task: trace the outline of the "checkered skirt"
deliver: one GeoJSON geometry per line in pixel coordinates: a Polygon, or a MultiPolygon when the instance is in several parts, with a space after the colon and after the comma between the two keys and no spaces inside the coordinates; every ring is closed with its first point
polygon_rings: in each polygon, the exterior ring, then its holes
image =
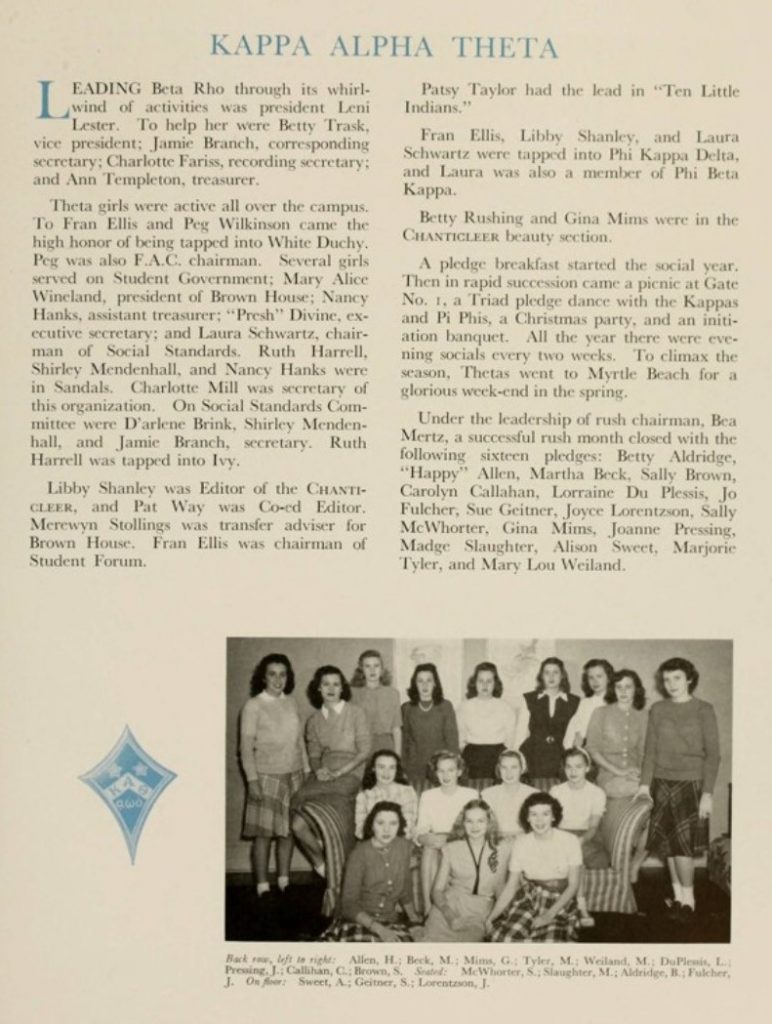
{"type": "Polygon", "coordinates": [[[526,878],[509,907],[494,923],[494,927],[488,938],[488,942],[560,942],[575,941],[580,917],[574,898],[547,924],[535,927],[534,921],[556,903],[560,896],[562,889],[547,888],[526,878]]]}
{"type": "MultiPolygon", "coordinates": [[[[322,934],[318,941],[333,942],[382,942],[380,938],[362,925],[337,918],[322,934]]],[[[413,942],[412,936],[407,926],[401,923],[391,923],[386,925],[398,935],[396,941],[405,942],[413,942]]]]}
{"type": "Polygon", "coordinates": [[[708,820],[699,818],[699,804],[702,792],[702,782],[691,780],[680,781],[654,778],[651,790],[653,805],[648,834],[648,849],[663,859],[674,856],[696,857],[705,852],[708,846],[708,820]]]}
{"type": "Polygon", "coordinates": [[[257,780],[260,786],[260,798],[254,799],[247,792],[242,833],[243,838],[248,839],[259,837],[269,838],[274,836],[287,837],[290,833],[289,811],[291,796],[299,790],[304,778],[302,771],[276,775],[260,774],[257,780]]]}

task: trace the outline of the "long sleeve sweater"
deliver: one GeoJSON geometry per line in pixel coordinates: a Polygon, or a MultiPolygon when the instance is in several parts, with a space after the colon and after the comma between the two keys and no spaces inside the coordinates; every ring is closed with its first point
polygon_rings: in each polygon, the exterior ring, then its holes
{"type": "MultiPolygon", "coordinates": [[[[366,757],[370,752],[371,745],[370,734],[365,713],[359,708],[348,703],[339,711],[332,711],[325,715],[322,709],[310,716],[306,724],[306,744],[311,768],[315,771],[321,766],[336,770],[351,759],[355,753],[366,757]]],[[[361,763],[353,772],[361,777],[365,766],[361,763]]]]}
{"type": "Polygon", "coordinates": [[[283,774],[302,770],[301,725],[297,708],[293,699],[289,696],[273,697],[264,692],[247,701],[241,713],[240,728],[240,759],[247,781],[253,781],[261,774],[283,774]]]}
{"type": "Polygon", "coordinates": [[[720,759],[718,728],[713,705],[693,697],[687,701],[678,703],[666,698],[650,707],[641,778],[641,784],[649,785],[654,777],[675,781],[691,780],[703,782],[703,793],[712,793],[718,770],[720,759]]]}

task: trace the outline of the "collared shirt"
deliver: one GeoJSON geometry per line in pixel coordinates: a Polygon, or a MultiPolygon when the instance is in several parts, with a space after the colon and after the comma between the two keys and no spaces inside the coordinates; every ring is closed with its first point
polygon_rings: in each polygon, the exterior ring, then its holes
{"type": "MultiPolygon", "coordinates": [[[[515,748],[519,749],[529,734],[530,726],[530,712],[524,699],[517,713],[517,725],[515,741],[515,748]]],[[[544,690],[536,695],[539,700],[546,698],[549,702],[549,713],[550,717],[554,717],[557,700],[561,700],[568,701],[568,695],[562,690],[557,691],[557,693],[544,690]]]]}
{"type": "Polygon", "coordinates": [[[341,714],[346,702],[341,699],[337,704],[333,705],[331,710],[329,705],[323,704],[322,708],[320,709],[325,719],[329,719],[332,709],[337,715],[341,714]]]}
{"type": "MultiPolygon", "coordinates": [[[[310,765],[314,772],[321,766],[336,771],[351,761],[354,754],[361,755],[364,760],[371,751],[370,735],[364,711],[342,700],[331,711],[324,706],[308,718],[305,729],[306,743],[310,765]]],[[[352,771],[361,778],[364,768],[364,764],[360,764],[352,771]]]]}
{"type": "Polygon", "coordinates": [[[574,740],[578,732],[580,736],[580,745],[584,744],[590,720],[594,711],[605,705],[605,694],[594,694],[591,696],[582,698],[578,710],[569,722],[566,731],[563,745],[565,749],[570,749],[575,745],[574,740]]]}

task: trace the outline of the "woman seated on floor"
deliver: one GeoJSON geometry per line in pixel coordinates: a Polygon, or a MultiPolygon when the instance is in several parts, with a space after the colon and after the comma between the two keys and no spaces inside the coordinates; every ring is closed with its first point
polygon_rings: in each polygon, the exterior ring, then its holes
{"type": "Polygon", "coordinates": [[[540,792],[526,799],[521,810],[521,823],[525,834],[516,839],[511,855],[507,882],[486,921],[487,939],[492,942],[548,942],[571,941],[576,939],[579,917],[576,900],[582,863],[581,847],[577,837],[559,828],[563,811],[558,800],[546,793],[540,792]]]}
{"type": "Polygon", "coordinates": [[[417,929],[419,919],[413,904],[410,864],[412,844],[405,836],[405,819],[399,804],[383,800],[375,805],[365,820],[362,842],[353,847],[346,864],[341,894],[339,916],[321,937],[322,941],[388,942],[413,940],[411,929],[417,929]]]}
{"type": "Polygon", "coordinates": [[[505,883],[507,859],[500,845],[495,816],[487,803],[482,799],[468,801],[454,825],[449,842],[441,849],[441,863],[432,891],[432,906],[427,919],[424,940],[428,942],[479,942],[483,940],[485,921],[505,883]]]}

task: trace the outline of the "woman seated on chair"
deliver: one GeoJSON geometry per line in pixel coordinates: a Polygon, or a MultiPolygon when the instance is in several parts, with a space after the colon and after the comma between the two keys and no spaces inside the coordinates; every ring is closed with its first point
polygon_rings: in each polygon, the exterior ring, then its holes
{"type": "Polygon", "coordinates": [[[521,824],[525,833],[515,840],[509,865],[509,875],[505,886],[486,920],[487,940],[493,942],[547,942],[570,941],[576,939],[579,917],[576,901],[582,858],[579,840],[573,835],[560,829],[562,810],[560,803],[549,794],[538,792],[525,801],[521,810],[521,824]]]}
{"type": "Polygon", "coordinates": [[[299,845],[318,874],[325,876],[324,851],[321,840],[307,820],[298,812],[310,801],[329,805],[334,809],[340,821],[341,837],[345,846],[352,844],[354,837],[354,807],[356,794],[359,789],[364,764],[370,752],[370,733],[364,711],[350,704],[351,690],[340,669],[328,665],[318,668],[307,690],[308,701],[317,709],[306,722],[305,733],[308,757],[312,773],[292,799],[292,831],[299,845]]]}
{"type": "MultiPolygon", "coordinates": [[[[608,814],[617,819],[639,790],[647,722],[645,689],[638,674],[631,669],[620,669],[614,676],[607,689],[604,706],[593,711],[587,731],[586,748],[598,768],[597,784],[606,793],[608,800],[608,814]]],[[[631,862],[631,881],[636,883],[640,868],[646,856],[647,837],[644,830],[638,839],[635,853],[631,862]]]]}
{"type": "Polygon", "coordinates": [[[591,927],[595,924],[588,911],[582,885],[584,868],[603,868],[609,866],[609,859],[597,831],[606,808],[606,796],[603,790],[587,780],[587,774],[592,765],[591,757],[583,747],[565,750],[563,762],[566,781],[553,787],[549,793],[560,802],[563,812],[561,828],[575,835],[580,841],[583,865],[577,898],[582,927],[591,927]]]}
{"type": "Polygon", "coordinates": [[[499,834],[502,839],[512,839],[522,833],[519,816],[522,805],[527,797],[537,792],[535,788],[522,782],[521,777],[527,770],[525,759],[520,751],[504,749],[498,758],[495,771],[500,783],[484,789],[480,797],[490,805],[496,818],[499,834]]]}
{"type": "Polygon", "coordinates": [[[375,804],[384,801],[396,803],[401,807],[406,824],[405,836],[411,840],[415,832],[418,801],[414,789],[408,784],[399,755],[395,751],[388,749],[380,749],[373,753],[367,763],[362,782],[362,788],[356,797],[355,812],[355,834],[358,839],[362,839],[365,820],[375,804]]]}
{"type": "Polygon", "coordinates": [[[468,801],[455,823],[449,841],[441,850],[441,862],[432,891],[432,906],[427,919],[423,942],[478,942],[484,939],[484,923],[505,883],[507,862],[499,843],[495,818],[491,809],[483,799],[468,801]]]}
{"type": "Polygon", "coordinates": [[[421,868],[421,884],[424,906],[429,908],[432,888],[439,867],[440,849],[446,842],[458,815],[466,804],[478,797],[477,791],[466,786],[459,785],[465,766],[462,757],[447,750],[439,750],[430,759],[430,775],[436,787],[424,791],[420,798],[415,842],[422,847],[421,868]]]}
{"type": "Polygon", "coordinates": [[[339,916],[321,937],[323,941],[346,941],[379,942],[412,941],[411,927],[415,928],[420,923],[413,904],[410,864],[412,845],[405,837],[405,821],[400,804],[382,800],[372,808],[364,823],[363,841],[354,847],[346,863],[341,895],[339,916]]]}

